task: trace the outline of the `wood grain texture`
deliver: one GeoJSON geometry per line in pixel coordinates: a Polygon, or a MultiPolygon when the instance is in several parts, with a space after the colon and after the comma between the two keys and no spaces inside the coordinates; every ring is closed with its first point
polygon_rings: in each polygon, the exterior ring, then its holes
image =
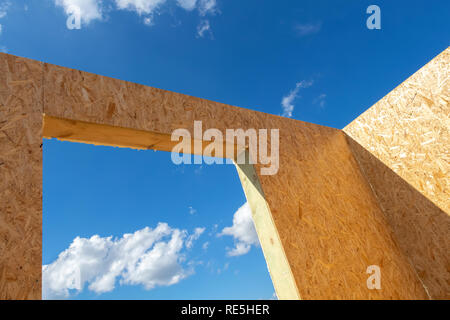
{"type": "Polygon", "coordinates": [[[349,136],[349,143],[389,222],[403,251],[415,268],[431,297],[437,299],[450,299],[450,171],[450,86],[449,81],[450,47],[443,52],[351,123],[344,130],[349,136]]]}
{"type": "MultiPolygon", "coordinates": [[[[175,135],[173,141],[171,135],[141,130],[120,127],[102,124],[98,124],[75,120],[62,119],[44,115],[43,138],[56,138],[61,141],[65,141],[117,147],[141,150],[157,150],[170,152],[181,141],[179,136],[175,135]]],[[[183,137],[183,142],[190,146],[191,153],[202,155],[210,142],[202,143],[202,140],[197,140],[192,137],[183,137]],[[198,141],[201,145],[198,150],[194,147],[198,141]]],[[[222,150],[233,149],[236,156],[240,150],[245,150],[245,145],[240,146],[232,143],[227,144],[226,139],[214,141],[214,145],[222,150]]]]}
{"type": "Polygon", "coordinates": [[[0,54],[0,299],[41,299],[41,281],[42,197],[42,154],[41,149],[42,111],[42,64],[31,60],[0,54]]]}

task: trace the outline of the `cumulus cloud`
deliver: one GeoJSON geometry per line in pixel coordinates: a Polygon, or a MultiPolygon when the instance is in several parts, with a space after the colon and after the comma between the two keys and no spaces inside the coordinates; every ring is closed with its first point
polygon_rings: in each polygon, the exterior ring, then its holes
{"type": "Polygon", "coordinates": [[[292,117],[292,115],[294,108],[295,107],[293,103],[294,101],[298,96],[300,89],[305,88],[312,86],[313,82],[314,81],[302,81],[297,83],[295,89],[291,90],[289,94],[283,97],[281,103],[283,111],[282,116],[287,117],[292,117]]]}
{"type": "Polygon", "coordinates": [[[59,254],[58,258],[53,263],[42,266],[42,290],[44,299],[64,299],[80,292],[87,286],[89,290],[100,294],[106,292],[112,291],[118,282],[122,285],[142,285],[145,289],[149,290],[157,286],[169,286],[177,283],[191,274],[193,270],[186,269],[183,265],[185,258],[182,248],[190,246],[203,233],[204,229],[198,227],[192,236],[185,231],[171,228],[165,223],[160,223],[153,229],[147,227],[130,234],[125,234],[120,238],[93,236],[89,238],[75,238],[68,248],[59,254]]]}
{"type": "Polygon", "coordinates": [[[259,246],[259,241],[254,225],[251,210],[249,205],[250,204],[246,203],[238,209],[234,215],[233,220],[233,226],[224,228],[219,235],[220,236],[228,235],[233,237],[235,242],[235,247],[230,249],[229,247],[227,250],[227,256],[238,256],[243,255],[249,252],[252,245],[259,246]]]}
{"type": "Polygon", "coordinates": [[[80,14],[81,21],[86,24],[88,24],[94,20],[101,20],[103,17],[102,13],[101,0],[55,0],[55,5],[63,8],[65,13],[69,16],[77,12],[80,14]]]}
{"type": "Polygon", "coordinates": [[[321,30],[322,23],[320,22],[316,22],[318,23],[302,24],[296,24],[294,27],[294,29],[298,36],[302,37],[317,33],[321,30]]]}

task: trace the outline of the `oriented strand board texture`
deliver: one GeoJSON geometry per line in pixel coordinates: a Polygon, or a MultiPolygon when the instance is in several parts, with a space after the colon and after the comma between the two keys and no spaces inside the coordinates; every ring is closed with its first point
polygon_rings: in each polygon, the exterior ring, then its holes
{"type": "Polygon", "coordinates": [[[281,168],[277,177],[263,176],[259,177],[276,223],[277,228],[301,295],[302,299],[428,299],[428,296],[407,259],[402,253],[370,187],[359,169],[343,134],[338,131],[326,136],[319,136],[315,139],[310,135],[284,146],[287,150],[281,152],[281,168]],[[368,290],[366,284],[367,276],[366,269],[370,265],[379,265],[382,273],[382,290],[368,290]]]}
{"type": "Polygon", "coordinates": [[[42,214],[42,155],[41,151],[42,105],[42,63],[2,54],[0,58],[0,299],[41,299],[41,236],[42,214]]]}
{"type": "Polygon", "coordinates": [[[356,158],[371,185],[404,253],[412,263],[432,298],[439,299],[450,299],[450,291],[450,137],[450,86],[449,81],[450,47],[434,59],[346,127],[344,131],[350,136],[349,140],[356,158]]]}
{"type": "Polygon", "coordinates": [[[369,151],[395,172],[443,210],[450,214],[450,132],[450,48],[447,49],[347,126],[344,130],[347,134],[369,151]]]}
{"type": "Polygon", "coordinates": [[[423,195],[369,152],[348,136],[349,142],[356,158],[369,182],[389,222],[395,233],[396,239],[404,253],[415,267],[417,273],[423,282],[428,292],[433,299],[450,299],[450,216],[423,195]]]}
{"type": "MultiPolygon", "coordinates": [[[[344,133],[339,130],[279,117],[127,82],[51,65],[44,64],[44,112],[48,116],[148,131],[160,134],[170,134],[174,128],[186,128],[192,131],[194,120],[202,120],[204,129],[217,128],[223,132],[228,128],[280,128],[280,170],[276,176],[259,176],[260,181],[300,294],[302,299],[428,299],[427,294],[409,261],[402,253],[393,235],[392,230],[350,149],[344,133]],[[382,270],[382,290],[368,290],[366,268],[371,264],[379,265],[382,270]]],[[[258,165],[255,171],[260,172],[258,165]]]]}

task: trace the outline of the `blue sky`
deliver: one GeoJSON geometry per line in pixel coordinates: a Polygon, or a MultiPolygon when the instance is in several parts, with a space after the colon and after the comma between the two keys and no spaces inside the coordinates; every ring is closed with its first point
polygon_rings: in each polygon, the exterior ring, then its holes
{"type": "MultiPolygon", "coordinates": [[[[247,108],[338,128],[342,128],[449,45],[450,28],[448,24],[449,1],[394,1],[330,0],[326,1],[190,0],[60,0],[10,1],[0,0],[0,49],[8,53],[247,108]],[[82,16],[81,30],[68,30],[66,10],[70,4],[80,5],[82,16]],[[368,30],[366,9],[371,3],[381,7],[381,30],[368,30]]],[[[100,276],[110,264],[99,262],[93,275],[82,275],[87,279],[81,292],[69,291],[70,298],[130,298],[155,299],[206,298],[267,299],[272,297],[273,289],[260,248],[251,238],[244,238],[237,230],[254,231],[238,228],[240,222],[249,229],[245,216],[233,225],[233,216],[246,201],[234,167],[229,165],[177,166],[171,164],[169,153],[147,152],[58,142],[51,140],[44,143],[44,205],[43,264],[56,263],[54,273],[65,279],[72,275],[64,273],[72,258],[81,260],[94,244],[103,246],[99,253],[120,256],[122,236],[127,233],[138,237],[146,226],[152,229],[142,232],[149,238],[155,236],[158,240],[141,249],[157,256],[156,243],[168,246],[180,240],[182,248],[174,247],[164,273],[133,272],[139,279],[126,272],[138,266],[140,260],[115,277],[114,289],[100,294],[88,288],[100,276]],[[226,254],[238,244],[243,244],[248,253],[231,257],[226,254]],[[73,242],[76,237],[91,239],[96,234],[99,239],[73,242]],[[64,260],[56,259],[63,250],[68,250],[64,260]],[[156,229],[160,222],[167,222],[167,228],[156,229]],[[193,247],[185,246],[191,238],[193,247]]],[[[103,290],[110,288],[103,282],[103,290]]]]}
{"type": "MultiPolygon", "coordinates": [[[[234,214],[246,201],[235,168],[231,165],[174,165],[168,152],[140,151],[47,140],[44,144],[44,171],[43,264],[53,263],[61,252],[67,249],[75,237],[88,238],[97,234],[102,237],[112,236],[120,239],[124,233],[133,233],[148,226],[153,229],[161,222],[167,223],[171,228],[187,231],[189,235],[194,234],[196,228],[205,229],[189,250],[185,247],[172,257],[186,260],[178,264],[185,270],[181,272],[170,272],[169,276],[187,273],[184,279],[171,286],[161,285],[146,291],[144,284],[158,277],[146,276],[144,281],[138,285],[120,285],[118,276],[115,289],[101,294],[92,290],[85,290],[70,297],[80,299],[270,299],[274,292],[261,249],[256,242],[244,238],[242,242],[230,235],[220,235],[225,227],[232,227],[234,214]],[[248,253],[238,256],[228,256],[239,242],[247,243],[251,248],[248,253]]],[[[52,272],[57,275],[64,274],[59,268],[71,269],[73,261],[61,260],[52,272]]],[[[81,253],[70,250],[78,260],[87,260],[88,247],[81,253]]],[[[241,224],[243,236],[255,231],[241,224]]],[[[49,298],[66,298],[58,292],[50,292],[49,298]]],[[[172,261],[160,267],[169,269],[177,264],[172,261]]],[[[102,256],[105,251],[100,250],[98,256],[102,256]]]]}

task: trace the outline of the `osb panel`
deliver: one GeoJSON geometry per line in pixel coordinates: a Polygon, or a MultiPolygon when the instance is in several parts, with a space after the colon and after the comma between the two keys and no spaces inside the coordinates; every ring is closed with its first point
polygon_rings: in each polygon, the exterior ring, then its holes
{"type": "Polygon", "coordinates": [[[383,209],[390,224],[395,232],[396,238],[402,250],[416,268],[417,273],[422,280],[430,296],[435,299],[450,299],[450,219],[449,215],[442,210],[369,152],[348,136],[349,143],[355,156],[377,197],[383,209]]]}
{"type": "Polygon", "coordinates": [[[223,131],[227,128],[280,128],[280,172],[274,176],[260,176],[259,178],[301,297],[307,299],[359,298],[364,299],[396,298],[401,299],[426,299],[428,296],[408,260],[401,252],[393,237],[391,229],[350,150],[343,133],[339,130],[279,117],[223,104],[83,72],[46,64],[44,75],[45,90],[44,101],[44,111],[47,116],[154,132],[160,134],[170,134],[174,128],[186,128],[192,131],[194,120],[203,120],[204,129],[217,128],[223,131]],[[378,265],[382,268],[382,290],[369,290],[366,285],[366,267],[373,264],[378,265]]]}
{"type": "Polygon", "coordinates": [[[449,81],[450,47],[443,52],[350,124],[344,130],[350,137],[350,144],[380,203],[402,249],[415,268],[432,298],[441,299],[448,299],[450,295],[450,160],[449,152],[450,142],[449,130],[450,126],[450,98],[449,81]]]}
{"type": "Polygon", "coordinates": [[[41,143],[42,113],[42,64],[31,60],[0,54],[0,299],[41,299],[41,258],[42,162],[41,143]]]}
{"type": "Polygon", "coordinates": [[[447,49],[347,126],[344,130],[347,134],[375,156],[396,173],[448,214],[450,214],[450,149],[450,136],[449,132],[450,124],[450,91],[449,82],[450,48],[447,49]]]}
{"type": "Polygon", "coordinates": [[[293,273],[302,298],[307,299],[429,299],[414,270],[398,246],[392,231],[375,197],[360,170],[349,148],[343,133],[338,131],[333,134],[316,140],[305,138],[290,146],[299,151],[294,158],[288,153],[282,153],[280,170],[276,177],[259,176],[262,185],[293,273]],[[366,270],[369,265],[378,265],[381,269],[381,290],[369,290],[366,285],[367,277],[366,270]]]}
{"type": "MultiPolygon", "coordinates": [[[[210,128],[216,128],[224,132],[226,128],[279,128],[282,124],[284,131],[289,132],[295,129],[301,122],[305,130],[313,130],[315,135],[321,132],[334,132],[334,129],[267,114],[194,97],[89,73],[48,64],[44,64],[44,81],[45,85],[44,106],[44,113],[49,116],[65,119],[89,122],[166,134],[171,134],[174,129],[179,128],[193,129],[194,120],[203,120],[203,130],[210,128]]],[[[291,133],[291,138],[295,140],[295,135],[291,133]]]]}

